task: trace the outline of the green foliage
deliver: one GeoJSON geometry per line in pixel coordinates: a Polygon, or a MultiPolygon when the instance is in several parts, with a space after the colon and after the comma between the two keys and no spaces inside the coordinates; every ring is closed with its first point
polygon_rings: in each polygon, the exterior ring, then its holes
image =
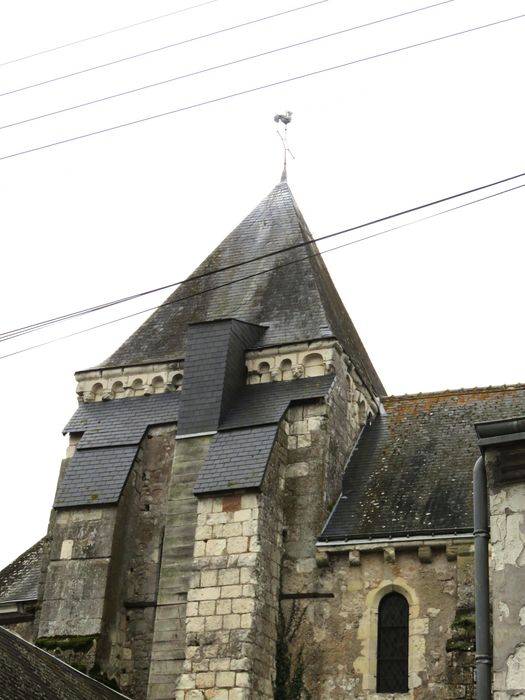
{"type": "Polygon", "coordinates": [[[288,621],[279,605],[276,651],[276,676],[274,696],[275,700],[309,700],[311,696],[304,683],[305,662],[303,645],[294,653],[292,649],[292,643],[298,633],[304,618],[306,607],[300,610],[294,599],[288,621]]]}
{"type": "Polygon", "coordinates": [[[68,636],[46,637],[42,637],[36,640],[35,644],[41,648],[48,650],[70,650],[76,652],[87,652],[98,637],[95,635],[87,635],[85,636],[68,636]]]}
{"type": "Polygon", "coordinates": [[[471,610],[458,610],[455,618],[451,625],[452,635],[446,642],[446,648],[447,652],[471,652],[475,650],[475,613],[471,610]]]}

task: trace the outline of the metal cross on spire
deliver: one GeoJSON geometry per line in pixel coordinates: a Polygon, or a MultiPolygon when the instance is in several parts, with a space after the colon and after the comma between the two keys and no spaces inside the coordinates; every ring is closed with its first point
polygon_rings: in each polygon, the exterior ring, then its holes
{"type": "Polygon", "coordinates": [[[284,125],[284,136],[278,128],[277,132],[282,142],[284,151],[284,164],[282,176],[280,181],[286,181],[287,177],[287,153],[289,153],[292,158],[295,159],[294,155],[293,155],[288,146],[287,137],[287,129],[288,125],[291,121],[292,117],[292,111],[288,111],[283,114],[276,114],[274,117],[274,121],[279,124],[280,123],[284,125]]]}

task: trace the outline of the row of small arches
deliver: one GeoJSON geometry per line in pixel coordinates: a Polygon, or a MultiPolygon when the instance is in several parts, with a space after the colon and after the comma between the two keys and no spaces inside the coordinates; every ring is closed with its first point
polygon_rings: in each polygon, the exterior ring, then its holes
{"type": "MultiPolygon", "coordinates": [[[[324,374],[324,360],[320,353],[313,353],[306,356],[301,363],[304,367],[306,376],[315,376],[324,374]]],[[[292,360],[287,357],[280,362],[279,369],[283,372],[291,372],[293,367],[292,360]]],[[[271,371],[270,364],[265,361],[261,361],[258,366],[258,371],[261,375],[271,371]]]]}
{"type": "Polygon", "coordinates": [[[122,396],[127,392],[131,392],[135,394],[143,393],[149,389],[153,393],[161,393],[167,388],[174,390],[180,390],[183,379],[183,375],[177,372],[167,384],[162,376],[157,376],[153,378],[150,384],[145,384],[141,378],[137,378],[132,381],[130,385],[125,386],[123,382],[119,380],[113,383],[110,389],[105,389],[101,382],[97,382],[91,388],[91,392],[95,398],[105,397],[109,398],[112,396],[116,398],[122,396]]]}

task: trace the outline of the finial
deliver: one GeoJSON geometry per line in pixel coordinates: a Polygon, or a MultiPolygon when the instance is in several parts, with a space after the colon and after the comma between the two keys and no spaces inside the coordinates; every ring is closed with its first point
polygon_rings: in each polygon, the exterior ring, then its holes
{"type": "Polygon", "coordinates": [[[290,156],[295,159],[293,155],[288,146],[287,137],[287,129],[288,125],[291,121],[292,117],[292,111],[288,111],[283,114],[276,114],[274,117],[274,121],[279,124],[279,122],[284,124],[284,137],[278,128],[277,132],[282,142],[284,151],[284,163],[283,170],[281,178],[281,182],[286,182],[287,178],[287,153],[290,153],[290,156]]]}

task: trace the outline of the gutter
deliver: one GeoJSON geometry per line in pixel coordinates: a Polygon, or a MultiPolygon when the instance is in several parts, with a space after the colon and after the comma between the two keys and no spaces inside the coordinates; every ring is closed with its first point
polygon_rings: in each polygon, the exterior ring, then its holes
{"type": "Polygon", "coordinates": [[[490,619],[489,576],[488,551],[489,543],[489,516],[486,469],[484,451],[487,447],[495,447],[525,440],[525,416],[516,418],[476,423],[475,427],[478,439],[478,445],[482,454],[476,461],[473,471],[474,522],[475,559],[474,563],[475,591],[476,643],[476,700],[491,700],[491,672],[490,619]]]}
{"type": "Polygon", "coordinates": [[[490,631],[489,569],[488,562],[489,533],[488,518],[487,482],[484,456],[480,456],[476,461],[473,472],[474,538],[475,613],[475,621],[476,651],[475,655],[476,671],[476,700],[491,700],[491,664],[490,631]]]}

